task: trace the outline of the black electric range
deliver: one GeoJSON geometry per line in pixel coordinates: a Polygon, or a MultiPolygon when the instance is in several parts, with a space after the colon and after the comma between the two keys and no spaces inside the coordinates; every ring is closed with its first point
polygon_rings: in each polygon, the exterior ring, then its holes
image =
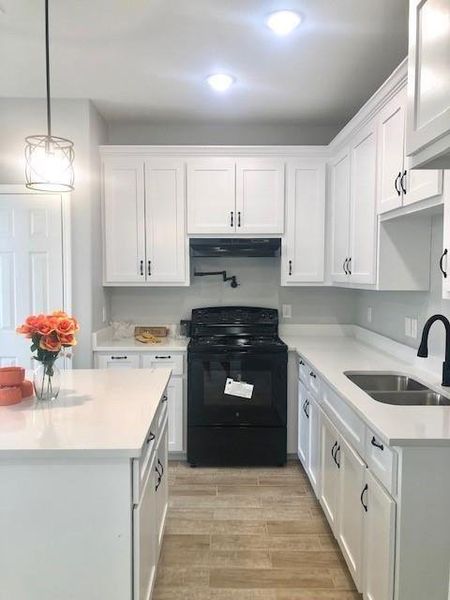
{"type": "Polygon", "coordinates": [[[191,340],[188,346],[188,432],[187,447],[188,461],[193,465],[283,465],[286,461],[287,382],[287,347],[278,336],[278,310],[252,307],[212,307],[192,310],[191,340]]]}

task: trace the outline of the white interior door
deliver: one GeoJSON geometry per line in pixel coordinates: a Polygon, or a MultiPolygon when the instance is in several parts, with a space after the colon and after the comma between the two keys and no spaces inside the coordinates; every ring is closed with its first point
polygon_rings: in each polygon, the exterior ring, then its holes
{"type": "Polygon", "coordinates": [[[349,257],[350,208],[350,157],[349,152],[346,148],[330,165],[331,177],[332,226],[332,268],[331,277],[333,281],[340,282],[348,281],[348,275],[345,269],[345,264],[349,257]]]}
{"type": "Polygon", "coordinates": [[[236,167],[236,232],[250,234],[280,234],[284,232],[284,161],[273,158],[253,158],[251,159],[238,159],[236,167]]]}
{"type": "Polygon", "coordinates": [[[14,332],[16,328],[29,314],[47,313],[64,308],[63,279],[62,200],[60,195],[26,194],[0,194],[0,366],[19,365],[29,368],[35,368],[31,360],[30,341],[14,332]]]}
{"type": "Polygon", "coordinates": [[[184,162],[180,160],[154,158],[145,162],[145,210],[146,232],[146,275],[148,283],[185,283],[187,278],[187,265],[185,235],[185,187],[184,162]]]}
{"type": "Polygon", "coordinates": [[[376,283],[376,252],[377,232],[376,191],[376,172],[377,148],[376,129],[374,124],[362,132],[352,145],[351,156],[351,217],[350,240],[350,259],[348,266],[351,282],[365,284],[376,283]]]}
{"type": "Polygon", "coordinates": [[[189,160],[187,166],[187,194],[188,234],[221,234],[234,233],[236,228],[235,191],[235,159],[216,157],[206,157],[202,158],[189,160]]]}
{"type": "Polygon", "coordinates": [[[340,466],[340,487],[338,537],[338,541],[351,574],[359,591],[361,591],[363,562],[363,507],[361,499],[361,494],[364,487],[366,466],[356,452],[341,437],[340,466]]]}
{"type": "Polygon", "coordinates": [[[287,218],[285,244],[282,259],[282,277],[285,284],[295,283],[324,282],[325,234],[325,164],[321,161],[306,161],[290,161],[287,166],[287,218]]]}
{"type": "Polygon", "coordinates": [[[381,111],[379,117],[379,152],[378,185],[378,213],[380,214],[402,206],[401,177],[403,173],[404,163],[405,118],[406,108],[406,88],[395,96],[381,111]]]}
{"type": "Polygon", "coordinates": [[[146,277],[145,252],[144,186],[144,162],[138,158],[117,157],[119,158],[108,158],[103,165],[104,186],[103,193],[104,227],[105,246],[104,257],[104,278],[106,283],[144,282],[146,277]]]}

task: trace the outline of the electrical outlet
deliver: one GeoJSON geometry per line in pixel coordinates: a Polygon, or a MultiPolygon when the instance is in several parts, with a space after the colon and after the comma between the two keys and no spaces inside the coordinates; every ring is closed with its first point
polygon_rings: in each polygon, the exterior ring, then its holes
{"type": "Polygon", "coordinates": [[[417,339],[417,334],[418,322],[417,317],[405,317],[405,336],[413,339],[417,339]]]}
{"type": "Polygon", "coordinates": [[[102,319],[103,323],[106,323],[107,319],[107,314],[106,307],[104,304],[102,307],[102,319]]]}
{"type": "Polygon", "coordinates": [[[292,305],[288,304],[283,304],[282,307],[282,317],[285,318],[292,318],[292,305]]]}
{"type": "Polygon", "coordinates": [[[409,317],[405,317],[404,322],[404,332],[406,337],[411,337],[411,318],[409,317]]]}
{"type": "Polygon", "coordinates": [[[367,322],[370,323],[372,322],[372,308],[370,305],[367,309],[367,322]]]}

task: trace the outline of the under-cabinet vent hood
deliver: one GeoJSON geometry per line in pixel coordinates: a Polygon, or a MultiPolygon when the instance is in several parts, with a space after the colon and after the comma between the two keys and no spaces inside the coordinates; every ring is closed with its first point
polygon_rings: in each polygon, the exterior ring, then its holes
{"type": "Polygon", "coordinates": [[[280,255],[281,242],[280,238],[190,238],[190,253],[191,257],[233,257],[237,256],[246,257],[272,257],[280,255]]]}

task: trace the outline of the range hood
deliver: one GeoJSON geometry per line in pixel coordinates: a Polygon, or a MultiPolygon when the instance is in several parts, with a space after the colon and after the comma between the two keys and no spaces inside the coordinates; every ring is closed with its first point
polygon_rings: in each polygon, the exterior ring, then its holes
{"type": "Polygon", "coordinates": [[[190,238],[190,253],[191,257],[271,257],[280,256],[281,238],[190,238]]]}

